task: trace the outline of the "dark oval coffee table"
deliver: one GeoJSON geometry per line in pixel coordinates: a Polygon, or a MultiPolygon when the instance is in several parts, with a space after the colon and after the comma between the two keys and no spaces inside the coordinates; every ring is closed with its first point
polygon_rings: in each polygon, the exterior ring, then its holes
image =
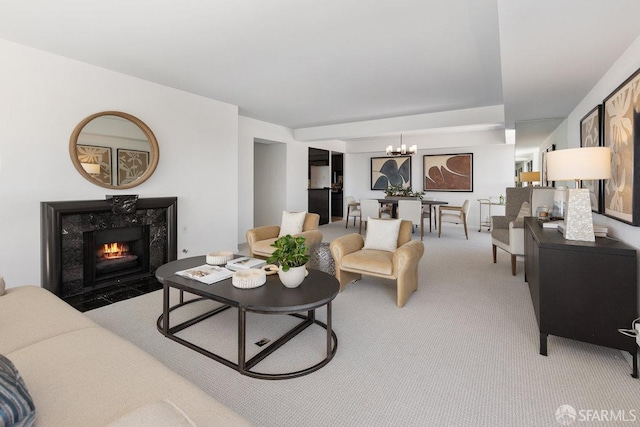
{"type": "Polygon", "coordinates": [[[309,268],[309,274],[298,288],[286,288],[280,281],[277,275],[267,276],[267,282],[258,288],[250,289],[240,289],[233,286],[230,278],[210,285],[176,275],[178,271],[205,264],[206,256],[198,256],[170,262],[158,268],[155,275],[163,285],[163,314],[158,318],[157,328],[164,336],[236,370],[244,375],[264,379],[281,379],[294,378],[314,372],[328,363],[337,351],[337,337],[331,326],[331,302],[339,293],[339,282],[332,275],[309,268]],[[257,364],[311,325],[317,325],[326,329],[326,357],[318,363],[305,369],[292,372],[274,374],[257,372],[251,369],[257,364]],[[238,363],[229,360],[175,335],[178,332],[183,330],[232,307],[238,308],[238,363]],[[303,320],[250,359],[246,360],[246,312],[266,314],[286,314],[303,320]],[[170,313],[180,307],[205,299],[221,302],[221,306],[176,325],[170,325],[170,313]],[[327,315],[327,322],[323,323],[315,318],[315,309],[326,305],[327,315]],[[170,303],[170,288],[180,289],[180,302],[174,305],[170,303]],[[183,291],[200,296],[184,302],[183,291]]]}

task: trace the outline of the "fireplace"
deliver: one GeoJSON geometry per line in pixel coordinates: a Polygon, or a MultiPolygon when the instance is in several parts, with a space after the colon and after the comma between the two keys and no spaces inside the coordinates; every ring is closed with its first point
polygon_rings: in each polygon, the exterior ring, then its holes
{"type": "Polygon", "coordinates": [[[124,280],[132,280],[149,275],[149,225],[134,226],[95,230],[83,232],[83,288],[89,288],[94,289],[120,283],[124,280]]]}
{"type": "Polygon", "coordinates": [[[158,267],[177,258],[177,199],[173,197],[128,200],[122,205],[112,199],[81,201],[41,202],[42,259],[42,286],[63,298],[72,297],[113,285],[133,282],[153,275],[158,267]]]}

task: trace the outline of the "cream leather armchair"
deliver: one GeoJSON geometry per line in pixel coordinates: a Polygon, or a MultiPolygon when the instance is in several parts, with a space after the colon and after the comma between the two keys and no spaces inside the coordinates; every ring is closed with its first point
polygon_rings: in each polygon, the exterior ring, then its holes
{"type": "Polygon", "coordinates": [[[340,291],[344,289],[349,282],[360,279],[363,274],[383,278],[397,280],[397,307],[403,307],[411,294],[418,289],[418,270],[419,262],[424,253],[424,242],[411,240],[413,226],[411,221],[402,220],[398,234],[397,249],[392,252],[368,249],[363,249],[365,240],[360,234],[352,233],[333,240],[330,244],[330,250],[335,262],[336,277],[340,283],[340,291]]]}
{"type": "MultiPolygon", "coordinates": [[[[275,249],[271,245],[278,238],[280,231],[280,226],[276,225],[263,226],[248,230],[246,233],[246,237],[249,248],[249,253],[251,257],[265,259],[269,257],[275,249]]],[[[319,230],[319,225],[320,215],[315,213],[306,213],[301,234],[296,234],[296,236],[305,236],[305,244],[309,249],[314,246],[322,242],[323,235],[319,230]]]]}

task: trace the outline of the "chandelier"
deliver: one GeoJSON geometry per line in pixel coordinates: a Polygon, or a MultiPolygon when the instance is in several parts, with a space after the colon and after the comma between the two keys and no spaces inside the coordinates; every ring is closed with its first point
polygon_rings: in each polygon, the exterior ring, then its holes
{"type": "Polygon", "coordinates": [[[386,151],[386,155],[411,155],[415,154],[417,150],[417,146],[416,145],[412,145],[407,151],[407,149],[406,145],[402,143],[402,133],[400,136],[400,147],[399,147],[395,150],[394,150],[392,145],[387,146],[386,151]]]}

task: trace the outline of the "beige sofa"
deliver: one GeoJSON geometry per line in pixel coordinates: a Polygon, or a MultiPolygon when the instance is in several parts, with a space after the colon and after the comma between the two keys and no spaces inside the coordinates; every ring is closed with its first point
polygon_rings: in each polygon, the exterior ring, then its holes
{"type": "Polygon", "coordinates": [[[36,412],[36,426],[129,426],[164,425],[179,426],[250,425],[247,421],[139,348],[98,325],[48,291],[36,286],[23,286],[7,289],[6,294],[0,297],[0,354],[5,355],[19,371],[35,404],[36,412]]]}

